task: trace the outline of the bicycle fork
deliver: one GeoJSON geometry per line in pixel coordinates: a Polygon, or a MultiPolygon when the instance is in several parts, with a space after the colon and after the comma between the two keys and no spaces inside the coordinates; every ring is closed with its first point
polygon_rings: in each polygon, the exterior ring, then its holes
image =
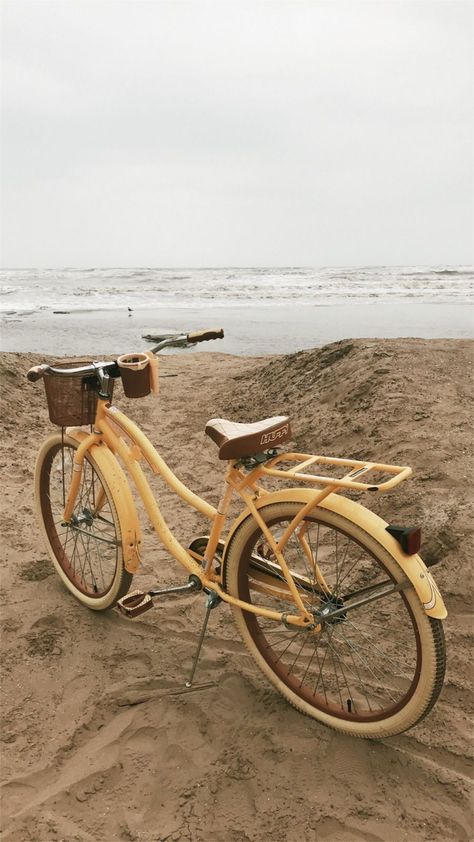
{"type": "Polygon", "coordinates": [[[66,524],[70,521],[73,513],[82,475],[85,453],[90,447],[92,441],[94,441],[94,435],[89,435],[79,445],[74,455],[72,470],[71,482],[65,506],[63,518],[66,524]]]}

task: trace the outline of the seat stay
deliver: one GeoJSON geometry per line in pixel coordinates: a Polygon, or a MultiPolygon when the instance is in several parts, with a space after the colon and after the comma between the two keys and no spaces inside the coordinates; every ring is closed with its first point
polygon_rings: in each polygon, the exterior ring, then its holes
{"type": "Polygon", "coordinates": [[[228,474],[228,483],[233,486],[246,505],[263,534],[269,546],[274,553],[276,559],[281,568],[296,607],[299,611],[302,617],[309,622],[311,618],[306,609],[281,550],[280,545],[276,543],[272,534],[255,505],[252,496],[242,488],[237,489],[233,479],[233,472],[237,469],[230,467],[228,474]]]}

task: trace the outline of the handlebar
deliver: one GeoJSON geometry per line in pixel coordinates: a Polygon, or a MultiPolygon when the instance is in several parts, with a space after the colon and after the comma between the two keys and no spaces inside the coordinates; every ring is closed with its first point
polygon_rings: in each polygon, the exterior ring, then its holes
{"type": "Polygon", "coordinates": [[[220,339],[224,337],[224,332],[222,328],[220,329],[207,329],[207,330],[194,333],[189,333],[187,336],[187,341],[190,343],[196,343],[209,340],[220,339]]]}
{"type": "Polygon", "coordinates": [[[43,364],[31,368],[27,373],[27,379],[31,382],[35,382],[43,377],[44,373],[49,369],[49,365],[43,364]]]}
{"type": "Polygon", "coordinates": [[[31,382],[35,382],[43,378],[45,374],[53,374],[60,377],[68,377],[77,375],[82,377],[97,374],[107,375],[110,377],[120,377],[120,371],[117,362],[113,361],[104,361],[102,362],[94,362],[80,367],[66,368],[58,368],[44,364],[31,368],[27,373],[27,379],[31,382]]]}
{"type": "MultiPolygon", "coordinates": [[[[38,365],[31,368],[27,373],[27,379],[31,382],[35,382],[43,378],[45,374],[53,374],[59,376],[85,376],[96,373],[107,374],[111,377],[120,377],[120,371],[116,361],[111,362],[95,362],[85,366],[72,368],[57,368],[44,364],[38,365]]],[[[180,334],[164,337],[151,351],[155,354],[160,352],[163,348],[178,345],[195,344],[200,342],[223,338],[225,333],[222,329],[209,329],[199,332],[184,334],[180,334]]]]}

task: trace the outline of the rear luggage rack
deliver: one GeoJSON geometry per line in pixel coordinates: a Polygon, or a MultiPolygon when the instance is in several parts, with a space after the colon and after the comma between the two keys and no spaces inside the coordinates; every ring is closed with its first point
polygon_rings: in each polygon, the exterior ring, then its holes
{"type": "Polygon", "coordinates": [[[413,473],[410,467],[349,459],[297,453],[281,453],[258,468],[260,474],[285,479],[291,478],[310,483],[362,491],[369,491],[383,493],[389,491],[406,479],[413,473]],[[305,471],[316,464],[321,465],[328,465],[342,469],[340,477],[307,473],[305,471]],[[378,474],[378,478],[371,482],[360,482],[360,476],[371,474],[378,474]],[[288,469],[274,467],[281,462],[298,462],[295,466],[288,469]],[[346,468],[351,469],[344,474],[346,468]],[[390,477],[385,479],[385,474],[390,477]]]}

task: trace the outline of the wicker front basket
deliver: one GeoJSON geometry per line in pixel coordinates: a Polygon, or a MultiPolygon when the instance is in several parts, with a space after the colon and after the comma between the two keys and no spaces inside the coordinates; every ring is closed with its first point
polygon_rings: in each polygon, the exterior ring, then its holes
{"type": "MultiPolygon", "coordinates": [[[[51,422],[62,427],[75,425],[79,426],[93,424],[95,417],[97,401],[96,386],[93,377],[69,376],[62,377],[52,374],[45,374],[43,379],[45,386],[49,415],[51,422]]],[[[73,359],[54,363],[54,368],[76,368],[90,364],[92,360],[80,361],[73,359]]],[[[110,381],[110,398],[112,395],[113,381],[110,381]]]]}

